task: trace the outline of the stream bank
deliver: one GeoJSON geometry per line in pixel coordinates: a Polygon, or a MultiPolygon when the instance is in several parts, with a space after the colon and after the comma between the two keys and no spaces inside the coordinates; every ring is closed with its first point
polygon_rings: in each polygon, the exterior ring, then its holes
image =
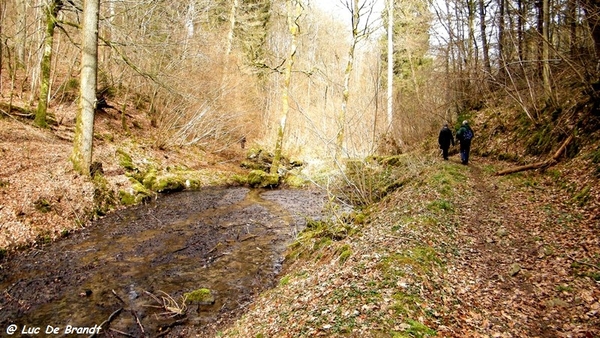
{"type": "Polygon", "coordinates": [[[61,328],[102,326],[105,332],[112,330],[134,336],[159,336],[182,324],[207,327],[248,304],[254,295],[275,285],[277,276],[281,270],[286,246],[305,225],[307,218],[320,218],[325,201],[323,193],[307,190],[253,190],[246,188],[213,188],[171,194],[142,205],[112,213],[88,228],[58,242],[16,254],[3,262],[0,277],[0,327],[3,331],[11,324],[17,325],[17,334],[28,336],[26,328],[41,328],[42,334],[48,325],[61,328]],[[184,302],[185,294],[200,290],[210,292],[209,299],[184,302]]]}

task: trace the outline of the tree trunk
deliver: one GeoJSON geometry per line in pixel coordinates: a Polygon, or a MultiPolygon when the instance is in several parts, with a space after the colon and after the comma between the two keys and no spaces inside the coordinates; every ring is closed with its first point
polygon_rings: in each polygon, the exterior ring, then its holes
{"type": "Polygon", "coordinates": [[[15,36],[15,51],[16,59],[20,65],[25,65],[25,49],[27,38],[27,4],[28,0],[16,0],[17,30],[15,36]]]}
{"type": "Polygon", "coordinates": [[[393,84],[394,74],[393,70],[394,66],[394,60],[393,56],[394,48],[393,43],[394,11],[394,0],[389,0],[388,5],[388,21],[387,44],[388,48],[387,59],[388,64],[387,71],[387,132],[390,132],[392,130],[393,118],[393,84]]]}
{"type": "Polygon", "coordinates": [[[81,71],[80,99],[79,108],[77,115],[76,127],[74,141],[74,148],[71,157],[75,170],[84,175],[89,175],[92,155],[94,120],[94,115],[96,103],[98,47],[98,29],[99,7],[99,0],[84,0],[83,21],[83,37],[81,71]]]}
{"type": "Polygon", "coordinates": [[[584,0],[584,7],[589,28],[594,42],[596,62],[600,61],[600,0],[584,0]]]}
{"type": "Polygon", "coordinates": [[[523,61],[524,60],[523,49],[524,40],[523,36],[524,26],[524,17],[525,13],[524,6],[524,1],[527,1],[525,0],[518,0],[518,8],[517,31],[518,55],[519,61],[523,61]]]}
{"type": "MultiPolygon", "coordinates": [[[[469,25],[468,42],[469,40],[468,54],[469,72],[477,70],[478,64],[478,48],[477,41],[475,37],[475,27],[476,5],[475,0],[467,0],[468,6],[468,21],[469,25]]],[[[471,81],[474,79],[468,79],[471,81]]]]}
{"type": "Polygon", "coordinates": [[[230,54],[232,49],[234,34],[236,23],[236,15],[237,9],[239,5],[239,0],[233,0],[231,5],[230,14],[230,25],[228,34],[227,38],[226,55],[230,54]]]}
{"type": "MultiPolygon", "coordinates": [[[[537,35],[542,38],[535,41],[539,41],[537,44],[537,52],[535,58],[538,60],[543,60],[543,51],[542,53],[543,46],[543,35],[544,37],[543,30],[543,0],[535,0],[535,5],[537,8],[537,25],[536,27],[537,31],[537,35]]],[[[542,63],[538,61],[537,63],[537,68],[538,76],[542,75],[542,63]]]]}
{"type": "Polygon", "coordinates": [[[50,88],[51,63],[52,59],[53,43],[54,31],[55,31],[57,16],[62,6],[62,0],[51,0],[46,5],[44,9],[46,20],[46,28],[45,33],[43,54],[40,65],[40,85],[37,109],[34,122],[38,127],[47,128],[47,121],[46,119],[50,88]]]}
{"type": "Polygon", "coordinates": [[[499,70],[499,78],[504,79],[507,71],[504,53],[505,47],[504,49],[505,39],[505,0],[498,0],[499,7],[498,38],[498,48],[499,70]]]}
{"type": "Polygon", "coordinates": [[[483,0],[479,0],[480,27],[482,39],[482,47],[483,55],[484,67],[486,74],[486,79],[488,79],[491,74],[491,67],[489,55],[489,47],[487,39],[486,30],[486,8],[483,0]]]}
{"type": "Polygon", "coordinates": [[[287,16],[288,27],[291,37],[290,53],[287,62],[284,75],[284,86],[282,96],[282,113],[280,119],[280,124],[278,125],[276,142],[273,161],[270,170],[270,174],[277,174],[282,154],[282,146],[285,133],[286,125],[289,112],[289,96],[291,77],[297,46],[297,42],[299,31],[299,27],[297,21],[300,16],[302,9],[301,0],[287,0],[287,16]]]}
{"type": "MultiPolygon", "coordinates": [[[[5,3],[3,0],[1,4],[0,2],[0,37],[2,37],[3,31],[3,24],[5,21],[4,15],[5,13],[5,3]]],[[[0,40],[0,79],[2,79],[3,59],[3,44],[0,40]]],[[[0,93],[1,93],[3,89],[2,83],[4,82],[0,80],[0,93]]]]}
{"type": "Polygon", "coordinates": [[[542,0],[543,23],[542,30],[543,37],[542,48],[542,79],[545,97],[547,99],[551,98],[552,92],[551,86],[550,71],[550,28],[550,11],[549,0],[542,0]]]}
{"type": "Polygon", "coordinates": [[[353,4],[351,8],[352,20],[352,40],[350,48],[348,52],[348,58],[346,68],[344,73],[344,77],[341,108],[337,118],[338,128],[338,132],[336,138],[336,153],[335,157],[338,161],[344,151],[344,143],[346,122],[347,110],[349,99],[349,89],[350,79],[354,65],[355,51],[359,36],[358,25],[360,20],[359,5],[359,0],[353,0],[353,4]]]}

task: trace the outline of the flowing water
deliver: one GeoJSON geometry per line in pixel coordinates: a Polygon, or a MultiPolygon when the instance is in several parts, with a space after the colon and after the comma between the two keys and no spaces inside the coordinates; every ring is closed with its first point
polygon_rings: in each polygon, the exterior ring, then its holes
{"type": "Polygon", "coordinates": [[[305,225],[307,218],[320,218],[325,198],[321,193],[304,190],[252,190],[245,188],[212,188],[199,191],[171,194],[144,205],[116,212],[98,221],[93,226],[55,243],[20,253],[3,262],[0,272],[0,335],[5,335],[8,327],[17,328],[15,336],[44,336],[49,326],[63,335],[68,325],[81,328],[104,324],[101,336],[110,328],[134,336],[156,336],[183,322],[199,326],[212,324],[222,315],[243,307],[256,293],[273,286],[281,269],[286,246],[305,225]],[[215,301],[188,304],[185,317],[175,315],[183,303],[183,294],[202,288],[210,289],[215,301]]]}

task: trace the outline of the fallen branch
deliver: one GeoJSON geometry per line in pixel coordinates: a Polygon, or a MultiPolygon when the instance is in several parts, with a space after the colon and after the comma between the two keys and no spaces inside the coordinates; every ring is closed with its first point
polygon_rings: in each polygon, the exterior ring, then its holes
{"type": "Polygon", "coordinates": [[[556,152],[550,159],[543,161],[527,165],[515,167],[503,170],[496,173],[495,175],[498,176],[510,174],[523,171],[542,168],[546,168],[555,165],[559,160],[562,154],[573,139],[574,137],[574,133],[570,133],[572,134],[564,141],[560,147],[556,152]]]}

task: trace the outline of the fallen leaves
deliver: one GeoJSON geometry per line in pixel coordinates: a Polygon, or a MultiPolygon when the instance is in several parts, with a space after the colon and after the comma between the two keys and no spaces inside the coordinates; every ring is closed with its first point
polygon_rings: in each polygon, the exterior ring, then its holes
{"type": "Polygon", "coordinates": [[[360,234],[343,240],[338,245],[350,244],[353,249],[352,259],[339,266],[333,258],[317,261],[297,261],[287,269],[290,282],[260,297],[245,316],[224,332],[224,336],[250,337],[258,335],[284,337],[309,336],[353,336],[376,337],[401,332],[406,335],[423,337],[435,334],[445,337],[519,337],[550,336],[591,337],[600,335],[600,287],[591,276],[600,256],[599,227],[585,211],[597,207],[573,208],[557,182],[540,177],[492,177],[483,173],[477,166],[456,167],[452,164],[440,164],[423,170],[420,182],[427,181],[428,185],[412,182],[379,204],[360,234]],[[453,211],[432,207],[432,202],[443,200],[454,206],[453,211]],[[452,180],[438,179],[440,170],[455,176],[452,180]],[[445,182],[454,182],[449,188],[445,182]]]}

